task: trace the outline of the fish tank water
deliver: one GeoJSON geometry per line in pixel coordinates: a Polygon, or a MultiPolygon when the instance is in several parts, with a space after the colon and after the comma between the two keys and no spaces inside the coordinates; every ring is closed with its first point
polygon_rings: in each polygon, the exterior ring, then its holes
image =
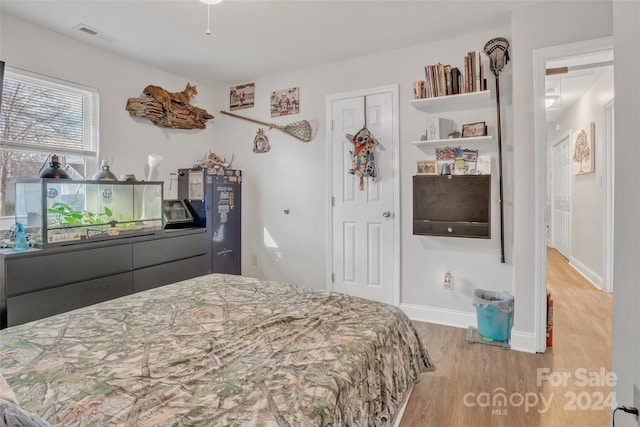
{"type": "Polygon", "coordinates": [[[21,223],[32,244],[38,247],[59,246],[89,241],[109,239],[155,233],[163,228],[162,202],[163,198],[163,182],[125,181],[87,181],[47,178],[21,180],[16,183],[16,221],[21,223]]]}

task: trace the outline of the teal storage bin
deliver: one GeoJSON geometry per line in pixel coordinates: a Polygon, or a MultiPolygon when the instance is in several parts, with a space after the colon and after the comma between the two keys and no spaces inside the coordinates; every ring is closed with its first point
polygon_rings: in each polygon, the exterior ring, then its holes
{"type": "Polygon", "coordinates": [[[478,327],[478,332],[486,339],[498,341],[508,341],[510,338],[510,334],[513,321],[514,297],[509,292],[503,291],[499,292],[480,289],[474,290],[474,297],[473,304],[476,308],[478,327]]]}

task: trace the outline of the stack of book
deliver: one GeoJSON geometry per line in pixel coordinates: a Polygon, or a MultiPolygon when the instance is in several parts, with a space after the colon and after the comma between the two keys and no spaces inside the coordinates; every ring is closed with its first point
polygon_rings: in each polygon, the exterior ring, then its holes
{"type": "Polygon", "coordinates": [[[440,63],[436,65],[431,65],[425,66],[425,86],[423,95],[427,98],[452,95],[486,90],[486,80],[484,76],[484,67],[481,61],[481,53],[474,51],[468,53],[464,58],[464,65],[462,71],[457,67],[440,63]]]}

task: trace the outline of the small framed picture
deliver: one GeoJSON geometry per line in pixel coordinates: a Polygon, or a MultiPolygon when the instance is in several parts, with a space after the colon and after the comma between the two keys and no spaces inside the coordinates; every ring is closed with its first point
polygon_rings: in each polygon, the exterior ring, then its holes
{"type": "Polygon", "coordinates": [[[270,102],[271,117],[277,117],[287,115],[295,114],[299,113],[300,104],[299,95],[299,88],[297,87],[271,92],[270,102]]]}
{"type": "Polygon", "coordinates": [[[255,83],[249,83],[244,85],[234,86],[230,88],[230,109],[234,110],[246,108],[250,108],[254,107],[255,89],[255,83]]]}
{"type": "Polygon", "coordinates": [[[437,173],[436,166],[436,161],[434,160],[424,160],[420,161],[417,161],[417,174],[426,174],[430,175],[435,174],[437,173]]]}
{"type": "Polygon", "coordinates": [[[479,122],[475,123],[465,124],[462,127],[462,136],[463,138],[467,137],[471,137],[486,136],[487,132],[486,122],[479,122]]]}
{"type": "Polygon", "coordinates": [[[595,124],[594,122],[589,122],[572,135],[573,165],[573,173],[574,175],[592,172],[594,171],[594,146],[595,124]]]}

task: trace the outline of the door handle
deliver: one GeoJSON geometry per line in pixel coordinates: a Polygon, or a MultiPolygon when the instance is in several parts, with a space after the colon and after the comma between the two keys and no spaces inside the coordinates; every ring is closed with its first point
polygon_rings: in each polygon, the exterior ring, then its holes
{"type": "Polygon", "coordinates": [[[389,218],[391,215],[390,211],[386,210],[387,211],[384,211],[382,215],[384,216],[382,217],[389,218]]]}

